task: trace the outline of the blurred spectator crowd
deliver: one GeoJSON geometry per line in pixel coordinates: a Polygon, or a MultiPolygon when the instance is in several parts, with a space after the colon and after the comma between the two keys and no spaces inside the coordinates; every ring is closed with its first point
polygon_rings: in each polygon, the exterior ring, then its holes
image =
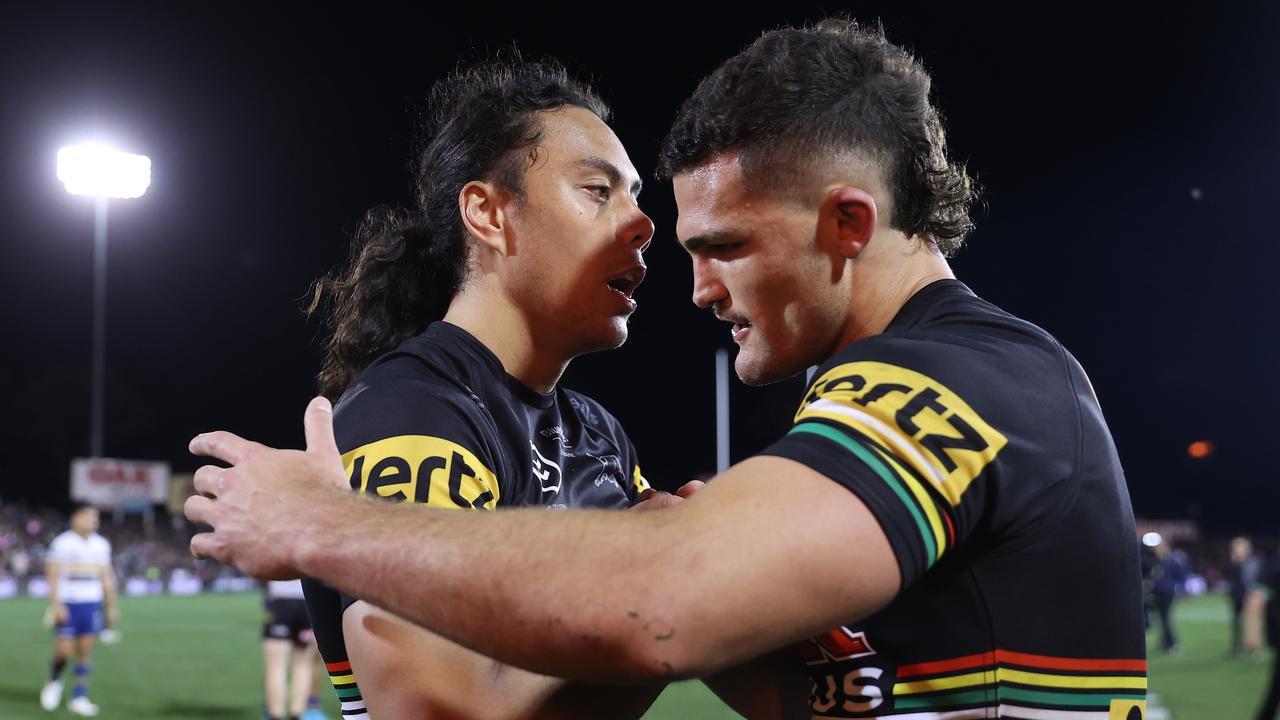
{"type": "MultiPolygon", "coordinates": [[[[222,563],[193,558],[187,550],[192,532],[180,516],[170,517],[161,511],[159,521],[146,523],[136,514],[117,518],[109,511],[103,513],[100,533],[112,544],[114,564],[121,593],[129,595],[168,594],[186,595],[207,591],[240,591],[253,589],[257,584],[222,563]]],[[[52,540],[69,527],[66,515],[55,510],[28,507],[21,504],[1,503],[0,508],[0,598],[21,596],[44,597],[49,593],[45,576],[45,554],[52,540]]]]}

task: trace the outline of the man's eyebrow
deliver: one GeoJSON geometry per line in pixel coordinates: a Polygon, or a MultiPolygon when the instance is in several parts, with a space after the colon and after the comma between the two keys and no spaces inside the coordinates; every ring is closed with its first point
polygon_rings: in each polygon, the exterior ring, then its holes
{"type": "Polygon", "coordinates": [[[694,253],[708,245],[741,240],[745,236],[742,231],[736,228],[723,228],[699,235],[680,242],[687,252],[694,253]]]}
{"type": "MultiPolygon", "coordinates": [[[[580,160],[578,165],[598,170],[605,174],[611,185],[620,187],[623,183],[623,175],[619,168],[606,159],[596,156],[589,156],[580,160]]],[[[642,182],[638,177],[630,186],[629,191],[634,196],[638,196],[642,188],[642,182]]]]}

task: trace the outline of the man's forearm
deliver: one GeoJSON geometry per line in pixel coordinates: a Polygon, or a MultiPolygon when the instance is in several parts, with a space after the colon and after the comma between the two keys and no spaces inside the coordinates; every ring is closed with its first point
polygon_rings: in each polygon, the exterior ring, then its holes
{"type": "Polygon", "coordinates": [[[46,580],[49,587],[49,601],[51,606],[56,607],[61,604],[59,588],[59,582],[60,572],[54,564],[49,563],[46,569],[46,580]]]}
{"type": "Polygon", "coordinates": [[[398,718],[441,717],[484,720],[582,720],[605,717],[621,719],[642,717],[664,685],[626,686],[581,683],[524,671],[495,661],[445,639],[367,602],[357,602],[342,614],[345,645],[370,713],[381,720],[398,718]]]}
{"type": "Polygon", "coordinates": [[[673,552],[676,541],[662,530],[672,511],[631,516],[609,511],[575,511],[572,517],[549,518],[546,510],[501,510],[501,523],[487,513],[449,513],[350,497],[332,504],[330,518],[312,518],[298,546],[298,566],[305,574],[402,616],[498,660],[545,674],[590,679],[665,679],[683,666],[677,625],[670,608],[682,604],[672,597],[682,592],[676,579],[690,570],[675,566],[687,555],[673,552]],[[506,535],[537,540],[514,545],[506,535]],[[495,624],[508,629],[495,634],[495,624]],[[369,503],[356,510],[352,503],[369,503]],[[405,577],[422,579],[406,584],[405,577]]]}
{"type": "Polygon", "coordinates": [[[118,598],[116,580],[114,570],[108,566],[104,571],[102,579],[105,603],[108,609],[116,608],[118,598]]]}
{"type": "Polygon", "coordinates": [[[212,527],[190,541],[194,553],[219,559],[261,579],[310,576],[405,617],[438,634],[502,662],[539,673],[575,679],[642,682],[704,675],[864,616],[886,605],[899,590],[901,576],[894,551],[871,510],[853,494],[806,466],[781,458],[760,456],[736,465],[686,502],[658,512],[520,510],[459,513],[388,504],[351,495],[333,437],[327,403],[317,399],[307,407],[307,451],[273,450],[224,432],[207,433],[192,440],[192,452],[231,462],[229,469],[205,465],[195,473],[196,495],[186,499],[185,512],[189,520],[212,527]],[[858,562],[850,562],[849,549],[857,548],[858,562]]]}

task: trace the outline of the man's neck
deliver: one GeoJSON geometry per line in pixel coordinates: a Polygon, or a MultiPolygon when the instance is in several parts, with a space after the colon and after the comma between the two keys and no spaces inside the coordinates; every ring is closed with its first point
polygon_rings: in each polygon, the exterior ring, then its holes
{"type": "Polygon", "coordinates": [[[488,297],[482,289],[469,288],[459,291],[442,319],[467,331],[488,348],[498,359],[507,373],[528,387],[540,393],[551,392],[567,367],[570,358],[538,341],[527,320],[513,305],[505,300],[488,297]]]}
{"type": "Polygon", "coordinates": [[[857,340],[883,333],[905,304],[919,291],[938,280],[955,278],[945,258],[933,249],[921,247],[905,257],[895,257],[888,268],[869,265],[863,267],[861,277],[855,272],[848,325],[836,348],[842,347],[857,340]]]}

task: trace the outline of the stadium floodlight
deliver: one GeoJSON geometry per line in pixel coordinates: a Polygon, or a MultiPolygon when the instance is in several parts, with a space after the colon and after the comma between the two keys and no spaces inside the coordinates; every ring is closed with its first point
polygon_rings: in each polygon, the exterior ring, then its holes
{"type": "Polygon", "coordinates": [[[144,194],[151,182],[151,160],[147,156],[121,152],[99,145],[82,145],[61,148],[57,156],[57,178],[64,183],[68,193],[105,198],[137,198],[144,194]]]}
{"type": "Polygon", "coordinates": [[[103,437],[105,393],[105,329],[107,228],[109,199],[139,198],[145,193],[151,182],[151,160],[147,156],[122,152],[97,144],[62,147],[57,154],[57,176],[70,194],[95,197],[94,303],[91,418],[90,435],[90,457],[103,457],[103,437]]]}
{"type": "Polygon", "coordinates": [[[1153,532],[1148,532],[1143,535],[1142,540],[1143,545],[1153,548],[1160,545],[1163,541],[1162,536],[1157,532],[1151,531],[1153,532]]]}

